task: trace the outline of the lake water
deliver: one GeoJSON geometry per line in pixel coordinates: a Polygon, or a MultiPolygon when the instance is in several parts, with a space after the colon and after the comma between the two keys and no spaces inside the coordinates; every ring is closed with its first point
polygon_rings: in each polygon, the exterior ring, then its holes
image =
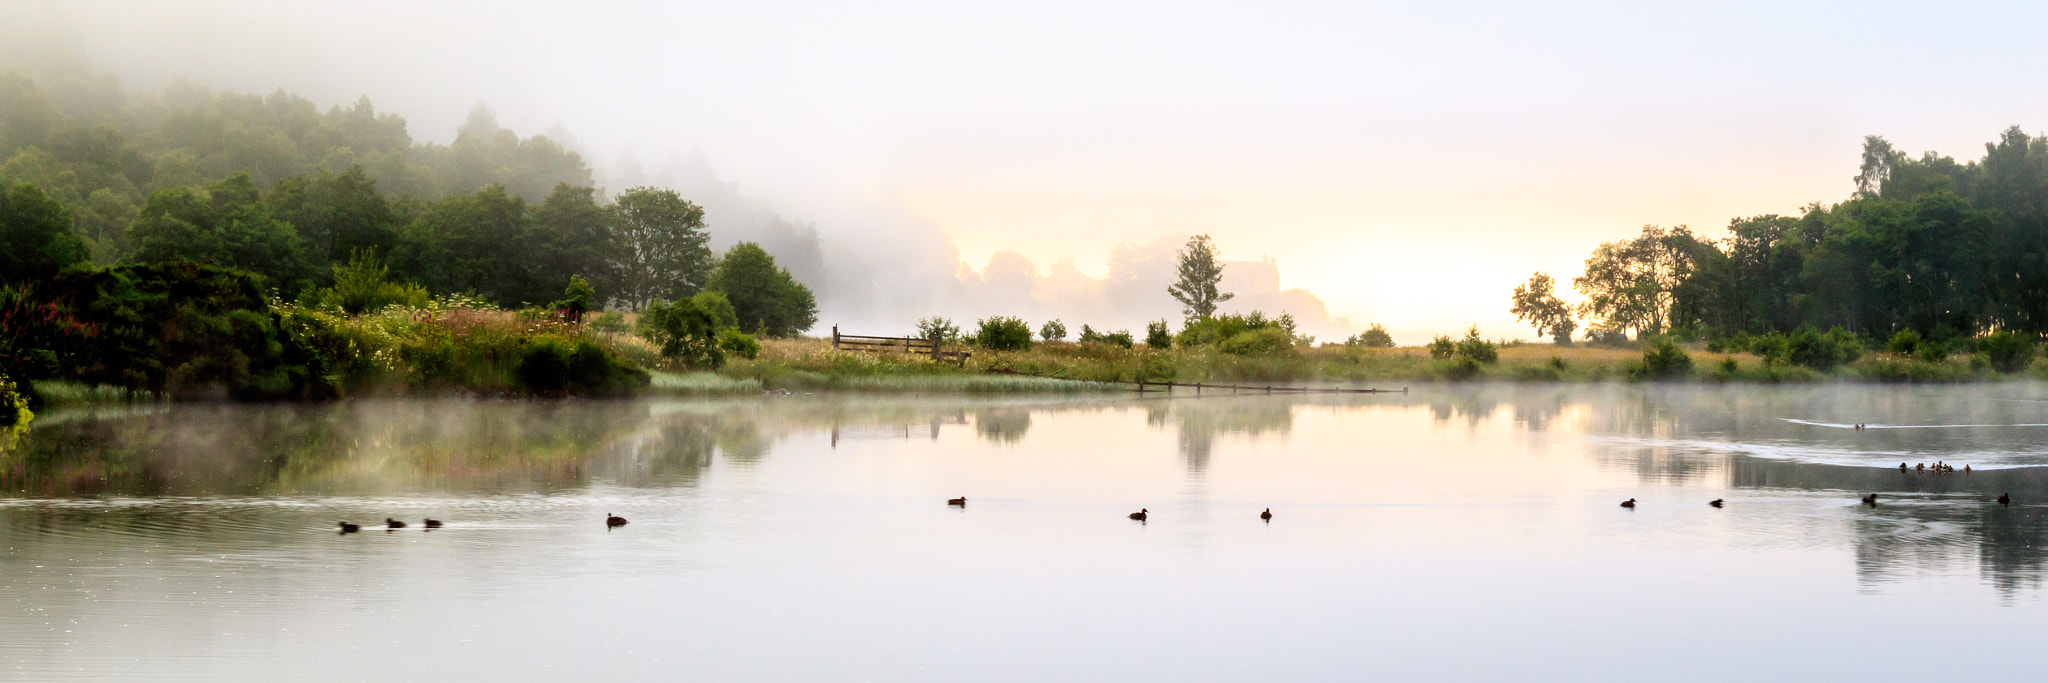
{"type": "Polygon", "coordinates": [[[1659,387],[1506,385],[1420,388],[1401,396],[999,398],[803,395],[711,400],[575,401],[365,401],[328,405],[183,405],[49,412],[14,453],[0,454],[0,678],[12,680],[1492,680],[1924,680],[2021,675],[2036,660],[2048,547],[2048,386],[1659,387]],[[1900,474],[1898,463],[1970,464],[1971,475],[1900,474]],[[368,526],[388,516],[416,523],[402,532],[368,526]],[[337,519],[366,524],[359,534],[337,534],[337,519]],[[607,512],[632,522],[607,531],[607,512]]]}

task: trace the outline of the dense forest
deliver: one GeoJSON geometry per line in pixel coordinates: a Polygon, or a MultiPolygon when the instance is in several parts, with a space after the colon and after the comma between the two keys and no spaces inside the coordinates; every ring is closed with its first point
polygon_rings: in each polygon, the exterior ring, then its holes
{"type": "Polygon", "coordinates": [[[368,100],[326,110],[281,90],[266,97],[214,91],[179,82],[159,93],[129,97],[109,75],[81,72],[39,80],[0,73],[0,310],[0,378],[18,382],[62,378],[162,393],[212,386],[254,396],[330,395],[383,369],[409,381],[541,391],[613,388],[619,351],[571,328],[547,326],[606,309],[640,310],[659,303],[706,324],[684,330],[701,337],[798,334],[815,323],[816,299],[761,247],[742,241],[722,255],[711,252],[702,209],[670,189],[646,187],[601,194],[584,159],[545,136],[520,138],[479,106],[448,146],[413,142],[402,118],[377,111],[368,100]],[[484,312],[509,346],[466,349],[489,377],[461,376],[448,358],[411,357],[347,367],[382,350],[402,356],[439,334],[468,334],[484,312]],[[365,317],[394,302],[425,312],[439,331],[371,325],[365,317]],[[581,385],[547,368],[579,364],[588,375],[581,385]],[[530,363],[531,351],[560,358],[530,363]]]}
{"type": "Polygon", "coordinates": [[[1627,334],[1725,340],[1826,329],[1881,342],[1910,331],[1912,338],[1948,344],[1996,332],[2034,339],[2048,332],[2048,138],[2029,136],[2015,126],[1987,146],[1982,159],[1965,163],[1929,152],[1914,159],[1878,136],[1867,137],[1853,197],[1834,205],[1811,204],[1799,216],[1767,215],[1733,219],[1727,238],[1706,239],[1683,227],[1646,226],[1638,236],[1598,245],[1572,284],[1587,300],[1576,308],[1563,305],[1552,292],[1551,277],[1539,273],[1515,292],[1513,311],[1546,333],[1566,340],[1583,317],[1590,339],[1615,339],[1627,334]]]}

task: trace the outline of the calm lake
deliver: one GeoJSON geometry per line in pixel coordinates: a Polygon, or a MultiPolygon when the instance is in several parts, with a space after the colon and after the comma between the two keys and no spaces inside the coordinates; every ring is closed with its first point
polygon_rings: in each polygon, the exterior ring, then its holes
{"type": "Polygon", "coordinates": [[[2025,674],[2048,618],[2048,385],[2018,383],[1968,386],[1441,386],[1373,396],[1001,398],[799,395],[710,400],[570,401],[364,401],[327,405],[174,405],[47,412],[18,449],[0,456],[0,675],[9,680],[1302,680],[1945,680],[2025,674]],[[1973,474],[1901,474],[1899,462],[1970,464],[1973,474]],[[365,524],[359,534],[337,534],[337,519],[365,524]],[[414,523],[387,533],[385,516],[414,523]],[[607,512],[632,521],[608,531],[607,512]]]}

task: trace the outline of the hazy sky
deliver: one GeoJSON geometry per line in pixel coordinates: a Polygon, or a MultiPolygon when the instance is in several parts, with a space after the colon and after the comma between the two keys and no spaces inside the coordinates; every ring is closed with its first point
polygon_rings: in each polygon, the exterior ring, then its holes
{"type": "Polygon", "coordinates": [[[1505,312],[1509,289],[1537,269],[1569,280],[1595,242],[1630,235],[1644,223],[1685,224],[1717,237],[1729,219],[1846,198],[1864,134],[1883,134],[1904,149],[1976,158],[2003,127],[2044,128],[2043,4],[1893,3],[1477,3],[727,2],[124,2],[32,0],[20,8],[70,22],[46,40],[81,41],[87,56],[134,88],[156,88],[178,74],[218,88],[266,92],[282,86],[327,105],[364,95],[409,119],[415,139],[446,141],[471,105],[488,101],[505,125],[529,134],[563,122],[602,165],[628,146],[643,160],[695,148],[745,191],[826,232],[892,215],[937,224],[976,267],[999,249],[1021,252],[1044,267],[1064,255],[1098,276],[1113,245],[1193,232],[1214,234],[1229,259],[1277,258],[1285,285],[1313,289],[1336,314],[1409,332],[1449,331],[1477,321],[1493,336],[1534,336],[1505,312]]]}

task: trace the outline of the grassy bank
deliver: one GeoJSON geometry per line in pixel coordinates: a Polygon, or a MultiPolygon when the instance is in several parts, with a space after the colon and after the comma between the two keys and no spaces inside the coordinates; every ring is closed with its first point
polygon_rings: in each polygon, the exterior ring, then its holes
{"type": "MultiPolygon", "coordinates": [[[[729,378],[758,380],[763,389],[818,390],[1007,392],[1090,390],[1067,383],[1048,383],[1043,379],[1206,382],[1312,382],[1386,386],[1414,383],[1470,381],[1568,382],[1634,381],[1645,378],[1643,351],[1633,348],[1524,344],[1499,348],[1497,361],[1475,366],[1432,357],[1425,347],[1377,348],[1327,346],[1251,356],[1233,355],[1208,347],[1151,351],[1142,345],[1129,349],[1104,344],[1038,343],[1023,351],[978,351],[963,365],[933,362],[924,356],[832,350],[829,341],[813,339],[765,340],[759,359],[733,361],[719,372],[729,378]]],[[[2018,375],[2001,375],[1966,355],[1935,361],[1893,354],[1871,354],[1824,371],[1765,359],[1748,353],[1715,353],[1697,345],[1684,347],[1692,369],[1658,378],[1675,381],[1783,383],[1842,381],[1918,382],[1986,381],[2015,376],[2048,378],[2039,365],[2018,375]]]]}

